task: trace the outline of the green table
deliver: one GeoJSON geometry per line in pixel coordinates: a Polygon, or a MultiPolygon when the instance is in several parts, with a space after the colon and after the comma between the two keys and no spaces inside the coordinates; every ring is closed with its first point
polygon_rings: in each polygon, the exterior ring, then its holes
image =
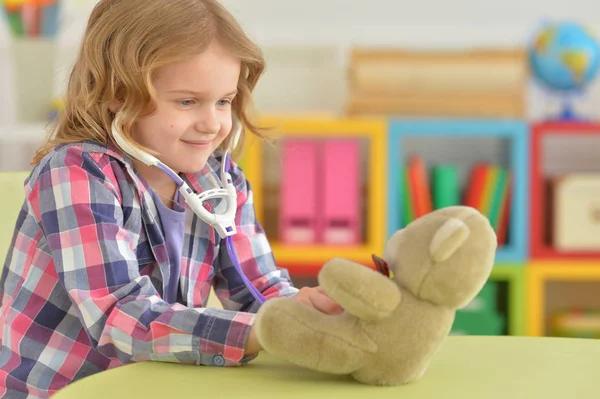
{"type": "Polygon", "coordinates": [[[70,385],[55,395],[53,399],[85,399],[155,398],[168,399],[195,398],[349,398],[372,399],[380,398],[505,399],[544,399],[589,398],[598,397],[600,390],[600,340],[547,338],[450,336],[443,345],[424,377],[419,382],[404,386],[390,387],[378,387],[362,385],[345,376],[326,375],[305,370],[262,354],[249,365],[238,368],[201,367],[147,362],[125,366],[91,376],[70,385]]]}

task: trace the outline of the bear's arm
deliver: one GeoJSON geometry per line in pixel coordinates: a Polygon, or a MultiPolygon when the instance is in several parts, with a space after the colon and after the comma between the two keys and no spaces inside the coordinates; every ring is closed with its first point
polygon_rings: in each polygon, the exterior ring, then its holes
{"type": "Polygon", "coordinates": [[[376,320],[387,316],[399,305],[401,298],[401,292],[396,284],[386,276],[363,265],[345,259],[335,258],[326,263],[318,275],[319,283],[331,298],[337,302],[347,311],[362,319],[369,320],[376,320]]]}

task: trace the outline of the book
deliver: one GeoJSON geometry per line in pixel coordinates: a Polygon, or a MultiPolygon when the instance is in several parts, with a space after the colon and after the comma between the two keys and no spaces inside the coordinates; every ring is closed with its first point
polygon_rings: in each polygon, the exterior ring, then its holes
{"type": "Polygon", "coordinates": [[[434,209],[438,209],[450,206],[459,205],[460,203],[460,193],[458,169],[456,166],[448,164],[434,166],[432,176],[432,183],[433,205],[434,209]]]}
{"type": "Polygon", "coordinates": [[[409,179],[414,213],[414,217],[418,218],[426,214],[431,212],[433,208],[431,196],[429,180],[425,163],[423,159],[419,156],[412,156],[409,162],[409,179]]]}

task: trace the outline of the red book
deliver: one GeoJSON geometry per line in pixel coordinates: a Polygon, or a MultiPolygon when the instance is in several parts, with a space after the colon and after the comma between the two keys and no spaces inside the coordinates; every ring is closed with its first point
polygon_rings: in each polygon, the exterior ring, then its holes
{"type": "Polygon", "coordinates": [[[501,217],[500,222],[497,233],[498,243],[499,246],[506,244],[507,232],[510,219],[510,213],[512,194],[512,175],[507,176],[508,180],[508,186],[505,191],[505,195],[503,199],[503,203],[501,217]]]}
{"type": "Polygon", "coordinates": [[[488,173],[489,165],[480,163],[474,165],[471,174],[468,187],[465,194],[463,204],[482,211],[484,198],[483,198],[486,185],[486,181],[488,173]]]}
{"type": "Polygon", "coordinates": [[[412,195],[415,219],[432,211],[433,207],[427,171],[425,163],[422,158],[418,156],[411,157],[409,164],[409,179],[412,195]]]}

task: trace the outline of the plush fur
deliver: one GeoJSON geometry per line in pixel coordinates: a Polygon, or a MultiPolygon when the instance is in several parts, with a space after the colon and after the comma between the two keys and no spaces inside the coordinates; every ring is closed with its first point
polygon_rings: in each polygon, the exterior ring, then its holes
{"type": "Polygon", "coordinates": [[[396,385],[417,381],[424,375],[432,358],[451,329],[456,311],[469,303],[482,289],[492,270],[497,244],[496,236],[487,218],[473,208],[458,206],[437,210],[418,219],[394,234],[386,244],[383,257],[393,275],[393,279],[367,267],[344,259],[333,259],[325,264],[318,276],[319,283],[331,297],[343,306],[344,312],[339,315],[327,315],[289,298],[276,298],[265,303],[258,312],[255,326],[258,339],[266,352],[305,368],[333,374],[351,374],[357,381],[374,385],[396,385]]]}

